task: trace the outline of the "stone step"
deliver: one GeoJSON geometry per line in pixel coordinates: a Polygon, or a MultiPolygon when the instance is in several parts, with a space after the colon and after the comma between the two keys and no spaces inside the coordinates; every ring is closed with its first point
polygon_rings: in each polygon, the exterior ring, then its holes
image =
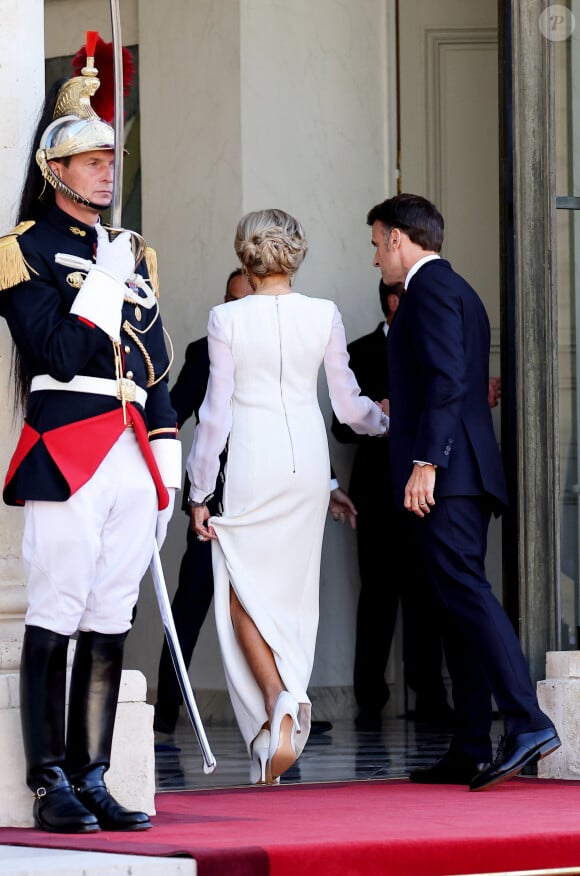
{"type": "Polygon", "coordinates": [[[193,859],[182,858],[124,855],[95,852],[83,852],[53,849],[31,848],[16,846],[0,846],[0,876],[31,876],[57,874],[61,876],[104,876],[181,876],[197,876],[197,865],[193,859]]]}

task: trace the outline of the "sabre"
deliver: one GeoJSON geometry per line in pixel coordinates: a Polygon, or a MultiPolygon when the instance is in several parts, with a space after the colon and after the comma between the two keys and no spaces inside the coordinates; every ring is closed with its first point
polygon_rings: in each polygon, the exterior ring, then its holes
{"type": "MultiPolygon", "coordinates": [[[[209,774],[215,770],[216,762],[208,742],[191,686],[176,631],[160,559],[158,546],[155,540],[150,569],[168,646],[187,710],[202,753],[204,773],[209,774]]],[[[123,171],[124,129],[123,88],[123,62],[119,0],[110,0],[111,24],[113,51],[114,79],[114,160],[113,191],[110,219],[111,227],[107,229],[111,238],[121,232],[123,171]]],[[[136,266],[145,253],[146,244],[142,237],[135,232],[131,232],[136,266]]]]}
{"type": "Polygon", "coordinates": [[[155,541],[153,554],[150,567],[155,591],[158,602],[169,650],[184,699],[184,704],[191,720],[202,754],[204,763],[203,768],[205,774],[210,774],[215,770],[216,761],[209,744],[196,703],[179,643],[163,574],[157,542],[155,541]]]}
{"type": "Polygon", "coordinates": [[[113,193],[110,214],[110,222],[113,229],[121,228],[122,204],[123,169],[124,127],[123,80],[123,65],[119,0],[110,0],[111,27],[113,51],[114,88],[114,162],[113,193]]]}
{"type": "MultiPolygon", "coordinates": [[[[122,229],[123,162],[124,146],[124,127],[123,60],[121,33],[121,25],[119,0],[110,0],[110,9],[113,55],[114,95],[114,156],[113,189],[110,213],[110,225],[107,230],[111,239],[121,233],[122,229]]],[[[146,244],[143,238],[137,232],[131,231],[131,240],[136,267],[145,255],[146,244]]]]}

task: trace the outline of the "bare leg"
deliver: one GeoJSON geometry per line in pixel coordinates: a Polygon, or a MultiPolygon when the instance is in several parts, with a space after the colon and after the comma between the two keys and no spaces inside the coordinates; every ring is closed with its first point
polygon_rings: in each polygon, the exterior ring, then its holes
{"type": "MultiPolygon", "coordinates": [[[[271,784],[296,761],[296,749],[294,744],[294,719],[298,728],[297,717],[293,719],[281,697],[281,707],[275,711],[275,706],[281,695],[286,690],[276,665],[272,651],[260,633],[254,622],[242,606],[230,585],[230,612],[236,637],[253,675],[262,693],[269,720],[270,740],[267,763],[263,768],[260,762],[261,780],[271,784]]],[[[298,710],[297,702],[286,692],[286,695],[298,710]]],[[[255,757],[252,742],[252,757],[255,757]]],[[[260,738],[261,730],[256,739],[260,738]]]]}
{"type": "Polygon", "coordinates": [[[230,586],[230,611],[233,625],[237,640],[264,698],[265,707],[268,715],[271,720],[275,703],[279,695],[285,688],[277,668],[272,651],[262,636],[251,618],[240,603],[234,591],[230,586]]]}

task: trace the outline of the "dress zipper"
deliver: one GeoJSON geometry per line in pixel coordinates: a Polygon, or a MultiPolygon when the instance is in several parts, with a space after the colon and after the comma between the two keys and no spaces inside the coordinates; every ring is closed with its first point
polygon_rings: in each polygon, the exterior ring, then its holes
{"type": "Polygon", "coordinates": [[[275,295],[276,311],[278,326],[280,365],[279,379],[281,403],[284,412],[284,416],[288,433],[291,451],[292,461],[292,472],[296,473],[294,447],[285,403],[284,399],[282,382],[283,376],[283,361],[282,348],[281,329],[279,307],[279,296],[275,295]]]}

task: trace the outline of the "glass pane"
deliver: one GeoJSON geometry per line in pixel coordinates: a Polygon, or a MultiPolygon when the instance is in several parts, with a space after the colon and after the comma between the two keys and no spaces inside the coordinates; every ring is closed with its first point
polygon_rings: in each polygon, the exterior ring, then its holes
{"type": "MultiPolygon", "coordinates": [[[[579,525],[580,521],[579,418],[578,388],[580,384],[578,348],[580,324],[580,262],[576,257],[580,243],[580,212],[573,210],[557,210],[558,355],[559,377],[561,542],[561,577],[560,581],[562,641],[563,649],[578,649],[580,618],[580,558],[579,525]]],[[[561,28],[558,38],[554,40],[555,83],[556,191],[559,196],[580,197],[580,63],[578,42],[580,37],[580,0],[574,0],[566,5],[575,17],[578,26],[572,31],[573,19],[553,23],[561,28]]]]}

